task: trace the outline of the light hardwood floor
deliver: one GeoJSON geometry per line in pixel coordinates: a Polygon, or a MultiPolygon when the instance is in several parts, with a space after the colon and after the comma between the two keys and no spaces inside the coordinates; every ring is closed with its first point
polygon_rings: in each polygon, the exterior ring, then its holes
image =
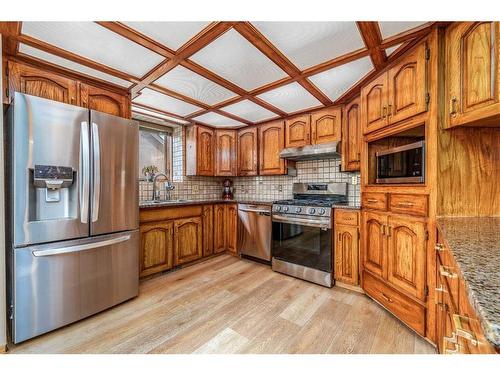
{"type": "Polygon", "coordinates": [[[10,348],[12,353],[434,353],[433,347],[364,295],[337,287],[329,289],[271,271],[268,266],[226,255],[222,255],[202,263],[143,281],[141,285],[139,297],[77,323],[10,348]]]}

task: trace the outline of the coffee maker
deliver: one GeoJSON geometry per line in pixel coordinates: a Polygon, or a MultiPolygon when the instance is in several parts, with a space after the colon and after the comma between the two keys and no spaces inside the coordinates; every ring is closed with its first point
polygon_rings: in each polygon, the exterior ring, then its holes
{"type": "Polygon", "coordinates": [[[229,179],[225,179],[223,183],[223,199],[226,200],[232,200],[233,198],[233,194],[232,181],[229,179]]]}

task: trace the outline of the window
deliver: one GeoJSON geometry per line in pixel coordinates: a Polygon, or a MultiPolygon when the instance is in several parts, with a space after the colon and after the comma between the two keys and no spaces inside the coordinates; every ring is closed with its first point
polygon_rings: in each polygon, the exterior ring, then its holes
{"type": "Polygon", "coordinates": [[[171,181],[172,173],[172,137],[170,131],[166,130],[164,131],[147,127],[140,126],[139,131],[139,175],[141,180],[147,180],[150,175],[148,177],[147,173],[153,170],[157,173],[165,173],[171,181]]]}

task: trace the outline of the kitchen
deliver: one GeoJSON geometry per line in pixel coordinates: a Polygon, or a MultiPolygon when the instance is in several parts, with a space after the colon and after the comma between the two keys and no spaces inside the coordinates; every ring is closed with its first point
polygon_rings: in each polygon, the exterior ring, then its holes
{"type": "Polygon", "coordinates": [[[2,80],[5,196],[6,340],[1,350],[14,354],[54,353],[271,354],[498,354],[500,346],[500,298],[498,282],[500,211],[500,111],[500,22],[400,21],[259,22],[255,21],[171,22],[86,21],[72,22],[0,21],[2,40],[2,80]],[[130,58],[108,52],[113,49],[130,58]]]}

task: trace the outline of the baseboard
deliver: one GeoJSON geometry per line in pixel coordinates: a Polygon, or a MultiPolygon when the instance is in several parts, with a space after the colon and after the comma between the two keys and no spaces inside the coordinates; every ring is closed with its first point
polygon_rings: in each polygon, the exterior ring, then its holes
{"type": "Polygon", "coordinates": [[[0,345],[0,354],[6,354],[7,352],[7,345],[0,345]]]}

